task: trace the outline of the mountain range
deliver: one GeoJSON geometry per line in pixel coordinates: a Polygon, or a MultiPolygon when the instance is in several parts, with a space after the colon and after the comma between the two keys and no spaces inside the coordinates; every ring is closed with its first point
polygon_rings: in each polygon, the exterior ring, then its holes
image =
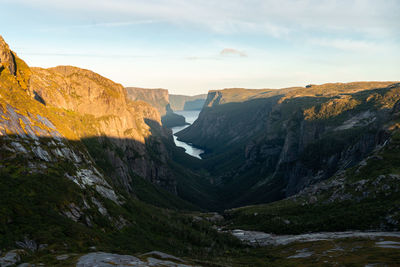
{"type": "Polygon", "coordinates": [[[340,246],[330,259],[327,254],[333,244],[323,240],[264,247],[243,242],[231,234],[240,229],[251,234],[262,232],[277,235],[295,235],[313,232],[358,231],[398,231],[400,218],[400,172],[399,165],[400,82],[369,82],[335,83],[278,89],[251,89],[235,88],[209,91],[207,95],[190,96],[170,95],[167,90],[125,87],[91,71],[71,66],[48,68],[30,67],[0,38],[0,266],[10,266],[21,263],[52,266],[93,266],[96,260],[106,261],[103,266],[118,265],[117,261],[128,260],[121,255],[131,255],[129,261],[137,261],[137,266],[248,266],[292,266],[330,263],[353,264],[399,263],[400,259],[397,253],[399,239],[388,234],[378,242],[392,242],[389,248],[375,246],[370,239],[352,239],[337,241],[340,246]],[[199,117],[192,125],[177,133],[178,139],[203,149],[202,159],[192,157],[174,143],[171,127],[186,125],[185,118],[177,114],[173,110],[201,110],[199,117]],[[350,252],[358,250],[357,258],[350,252]],[[91,260],[90,265],[78,265],[91,260]],[[369,249],[357,250],[359,246],[369,249]]]}

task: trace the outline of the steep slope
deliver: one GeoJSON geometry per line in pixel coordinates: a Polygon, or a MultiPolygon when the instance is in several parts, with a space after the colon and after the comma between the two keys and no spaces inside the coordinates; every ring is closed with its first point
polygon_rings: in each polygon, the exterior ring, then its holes
{"type": "Polygon", "coordinates": [[[196,122],[178,134],[180,139],[205,149],[203,166],[208,169],[215,178],[215,182],[221,189],[221,202],[229,203],[226,207],[274,201],[294,194],[310,184],[329,178],[335,173],[355,165],[370,153],[379,145],[383,144],[390,136],[382,127],[391,120],[390,111],[399,99],[400,84],[391,82],[370,83],[329,84],[304,88],[289,88],[277,90],[266,89],[262,90],[230,89],[218,91],[210,91],[205,106],[196,122]]]}
{"type": "Polygon", "coordinates": [[[128,96],[131,100],[135,101],[140,100],[146,102],[150,104],[158,110],[161,116],[162,125],[169,128],[177,126],[185,125],[186,123],[184,117],[173,112],[170,106],[168,90],[164,89],[147,89],[135,87],[126,87],[127,93],[128,91],[128,96]]]}
{"type": "MultiPolygon", "coordinates": [[[[223,253],[227,244],[238,245],[231,238],[218,234],[207,222],[194,222],[191,217],[171,210],[157,208],[137,200],[131,192],[147,181],[134,174],[129,174],[136,179],[125,185],[120,177],[109,175],[104,161],[110,162],[118,153],[119,160],[127,160],[133,164],[132,171],[140,172],[140,163],[147,164],[149,169],[153,168],[155,180],[163,177],[162,146],[162,128],[146,125],[146,119],[152,120],[149,125],[159,122],[158,112],[149,105],[141,102],[125,101],[123,88],[100,76],[88,71],[70,67],[61,67],[47,70],[37,69],[32,70],[6,46],[1,46],[0,54],[8,56],[2,58],[0,76],[0,254],[10,249],[21,248],[12,252],[20,255],[24,261],[51,266],[71,264],[65,263],[58,256],[65,253],[76,255],[93,250],[113,251],[133,254],[157,249],[182,255],[195,255],[205,259],[215,253],[223,253]],[[10,63],[3,58],[13,59],[16,64],[10,69],[10,63]],[[93,109],[86,109],[82,103],[93,104],[93,109]],[[90,142],[97,142],[98,148],[90,142]],[[65,99],[60,98],[65,93],[65,99]]],[[[170,208],[194,208],[158,187],[149,192],[160,198],[159,202],[170,208]]],[[[117,159],[111,166],[110,174],[117,174],[117,159]]]]}
{"type": "Polygon", "coordinates": [[[168,90],[166,89],[148,89],[136,87],[126,87],[127,92],[130,99],[134,101],[140,100],[146,102],[150,104],[158,110],[161,116],[164,116],[167,112],[169,108],[168,106],[169,104],[169,97],[168,90]]]}
{"type": "Polygon", "coordinates": [[[171,107],[174,110],[201,110],[206,100],[207,96],[207,94],[203,94],[192,96],[180,95],[170,94],[169,96],[171,107]]]}
{"type": "MultiPolygon", "coordinates": [[[[137,175],[145,178],[153,183],[163,187],[172,193],[176,192],[174,179],[166,167],[167,153],[162,145],[161,138],[168,138],[169,134],[162,130],[159,113],[154,108],[145,102],[128,100],[125,89],[120,85],[90,71],[68,66],[62,66],[48,69],[32,68],[33,72],[30,84],[30,91],[47,106],[62,108],[69,111],[87,115],[89,119],[83,127],[73,129],[76,135],[88,145],[89,151],[95,151],[98,146],[102,147],[104,165],[110,176],[114,177],[125,190],[132,193],[132,175],[137,175]],[[155,157],[150,156],[149,149],[159,154],[155,157]]],[[[95,158],[100,155],[92,154],[95,158]]]]}
{"type": "Polygon", "coordinates": [[[335,175],[329,179],[306,188],[293,197],[266,205],[250,206],[226,211],[227,225],[236,228],[263,231],[271,233],[297,234],[305,232],[359,230],[399,230],[400,216],[400,164],[400,152],[399,147],[400,141],[398,104],[393,110],[393,122],[387,125],[386,129],[391,132],[391,137],[381,146],[377,147],[373,153],[354,167],[335,175]]]}
{"type": "MultiPolygon", "coordinates": [[[[30,83],[30,92],[39,102],[48,107],[61,107],[67,112],[83,114],[82,122],[70,122],[73,131],[85,145],[96,162],[112,180],[114,184],[119,186],[125,191],[147,202],[164,207],[194,208],[189,204],[174,196],[169,195],[158,188],[160,187],[175,195],[179,195],[185,199],[190,200],[193,185],[186,182],[194,177],[199,180],[199,175],[184,168],[175,162],[175,158],[182,158],[184,162],[188,156],[175,146],[170,131],[161,126],[160,116],[156,109],[142,100],[132,101],[128,99],[125,89],[120,85],[90,71],[68,66],[62,66],[48,69],[32,68],[33,72],[30,83]],[[153,187],[149,182],[158,187],[153,187]]],[[[168,96],[167,91],[159,95],[156,90],[153,99],[164,99],[168,96]]],[[[149,93],[154,92],[150,89],[141,90],[143,99],[149,93]]],[[[197,191],[197,195],[203,195],[203,190],[197,191]]]]}

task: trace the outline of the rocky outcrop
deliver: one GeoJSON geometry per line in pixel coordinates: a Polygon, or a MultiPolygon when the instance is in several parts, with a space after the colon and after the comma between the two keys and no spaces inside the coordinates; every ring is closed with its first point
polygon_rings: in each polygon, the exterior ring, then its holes
{"type": "Polygon", "coordinates": [[[170,94],[169,97],[170,102],[172,110],[201,110],[204,105],[205,101],[207,97],[207,94],[203,94],[192,96],[180,95],[170,94]]]}
{"type": "Polygon", "coordinates": [[[189,124],[190,123],[187,123],[184,116],[177,114],[171,111],[169,111],[163,116],[161,120],[164,127],[170,128],[178,126],[181,126],[189,124]]]}
{"type": "Polygon", "coordinates": [[[0,34],[0,73],[1,71],[1,70],[6,68],[9,70],[10,74],[15,75],[16,73],[16,67],[15,58],[12,52],[9,48],[8,44],[4,41],[3,37],[0,34]]]}
{"type": "Polygon", "coordinates": [[[388,139],[390,135],[385,129],[385,125],[391,120],[392,109],[399,99],[400,88],[395,82],[367,83],[330,84],[305,88],[289,88],[277,90],[266,89],[260,90],[230,89],[218,91],[210,91],[205,106],[194,124],[177,134],[179,139],[205,149],[203,159],[211,161],[208,168],[214,175],[221,189],[239,197],[230,197],[225,201],[239,205],[272,201],[292,195],[309,185],[328,178],[335,173],[355,165],[388,139]]]}
{"type": "Polygon", "coordinates": [[[123,267],[134,266],[141,266],[145,267],[150,266],[159,266],[182,267],[189,267],[194,266],[181,259],[171,255],[157,251],[153,251],[136,257],[128,255],[123,255],[100,252],[96,252],[87,254],[79,258],[76,266],[79,267],[104,266],[105,267],[119,266],[123,267]]]}
{"type": "Polygon", "coordinates": [[[85,114],[91,114],[97,117],[112,115],[125,115],[127,112],[127,107],[128,103],[126,97],[126,92],[122,86],[91,71],[69,66],[58,66],[58,67],[46,69],[38,68],[31,68],[33,71],[33,76],[31,77],[30,92],[34,92],[42,98],[45,103],[61,108],[74,111],[85,114]]]}
{"type": "MultiPolygon", "coordinates": [[[[305,242],[312,242],[326,240],[331,240],[349,238],[360,238],[377,239],[385,237],[393,237],[400,238],[400,232],[335,232],[328,232],[312,233],[297,235],[275,235],[261,232],[253,231],[246,231],[238,229],[231,231],[231,233],[243,242],[252,246],[272,246],[287,245],[296,242],[304,243],[305,242]]],[[[400,243],[394,242],[396,245],[400,243]]]]}

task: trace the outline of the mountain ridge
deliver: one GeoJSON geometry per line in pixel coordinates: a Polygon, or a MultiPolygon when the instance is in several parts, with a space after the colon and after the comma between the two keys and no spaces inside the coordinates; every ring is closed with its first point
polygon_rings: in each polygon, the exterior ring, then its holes
{"type": "Polygon", "coordinates": [[[355,164],[370,153],[374,147],[384,142],[389,135],[381,131],[383,125],[391,120],[390,111],[399,99],[399,82],[365,82],[364,83],[330,84],[305,88],[289,88],[278,90],[260,90],[230,89],[210,92],[206,104],[195,123],[177,134],[179,139],[204,149],[203,164],[214,176],[214,180],[223,192],[227,192],[225,202],[241,205],[274,201],[294,194],[310,183],[328,178],[342,168],[346,168],[355,164]],[[236,200],[228,195],[239,196],[236,200]],[[325,170],[320,168],[326,164],[325,170]]]}
{"type": "MultiPolygon", "coordinates": [[[[175,146],[170,131],[161,125],[160,111],[145,101],[131,101],[123,86],[91,71],[69,66],[50,68],[31,68],[3,43],[0,47],[0,220],[0,264],[15,264],[21,262],[51,265],[72,265],[97,255],[119,259],[127,256],[96,253],[85,254],[94,250],[133,255],[150,264],[151,258],[143,255],[167,255],[156,251],[141,254],[155,249],[191,258],[187,261],[208,266],[222,265],[245,266],[256,263],[280,266],[321,261],[318,254],[306,260],[296,258],[303,250],[326,245],[322,242],[263,248],[254,248],[241,243],[230,234],[236,228],[282,234],[316,231],[399,229],[399,166],[400,83],[387,82],[316,85],[278,90],[260,90],[231,89],[211,92],[198,120],[179,135],[207,149],[202,160],[190,157],[182,149],[175,146]],[[225,210],[224,217],[214,213],[200,213],[201,209],[217,210],[258,203],[265,204],[225,210]]],[[[350,239],[339,244],[368,245],[364,257],[388,255],[388,251],[382,251],[368,240],[350,239]]],[[[355,263],[346,254],[344,262],[355,263]]],[[[397,253],[389,259],[398,260],[397,253]]],[[[168,254],[169,259],[178,259],[168,254]]]]}

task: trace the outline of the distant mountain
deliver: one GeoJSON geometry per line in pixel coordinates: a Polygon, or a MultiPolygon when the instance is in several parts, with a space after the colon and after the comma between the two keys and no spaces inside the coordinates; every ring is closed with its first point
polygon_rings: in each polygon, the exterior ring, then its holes
{"type": "Polygon", "coordinates": [[[174,110],[201,110],[204,104],[207,97],[207,94],[203,94],[192,96],[178,95],[170,94],[170,100],[171,108],[174,110]]]}
{"type": "Polygon", "coordinates": [[[147,102],[148,103],[155,107],[159,112],[161,116],[164,116],[170,108],[169,107],[169,97],[168,90],[166,89],[148,89],[136,87],[126,87],[127,92],[130,99],[134,101],[138,101],[138,100],[147,102]]]}
{"type": "Polygon", "coordinates": [[[343,84],[339,83],[282,89],[278,90],[266,89],[261,90],[233,89],[210,91],[203,109],[195,123],[177,134],[179,139],[205,149],[203,165],[213,175],[214,183],[220,188],[219,203],[226,203],[225,208],[257,203],[270,202],[294,195],[305,187],[328,178],[336,173],[356,165],[390,138],[392,132],[386,128],[396,122],[392,116],[393,109],[400,98],[400,84],[393,82],[360,82],[343,84]]]}
{"type": "Polygon", "coordinates": [[[149,89],[134,87],[126,87],[127,93],[128,91],[128,96],[131,100],[136,101],[140,100],[148,103],[155,107],[159,112],[161,116],[162,125],[169,128],[177,126],[181,126],[187,124],[184,117],[173,112],[170,105],[168,90],[164,89],[149,89]]]}

